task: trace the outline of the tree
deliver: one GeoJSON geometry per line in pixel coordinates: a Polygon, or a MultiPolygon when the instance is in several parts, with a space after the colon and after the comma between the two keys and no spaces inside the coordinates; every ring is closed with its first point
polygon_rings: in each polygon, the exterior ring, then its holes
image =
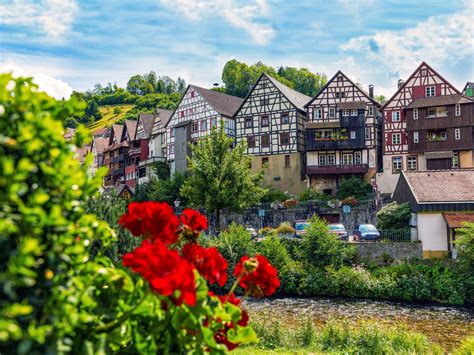
{"type": "Polygon", "coordinates": [[[386,97],[383,95],[375,95],[375,100],[381,104],[383,104],[381,105],[385,104],[386,100],[386,97]]]}
{"type": "Polygon", "coordinates": [[[340,183],[338,189],[337,194],[337,198],[341,200],[348,197],[353,197],[359,200],[364,199],[373,191],[372,185],[361,178],[355,176],[351,176],[353,177],[343,179],[340,183]]]}
{"type": "Polygon", "coordinates": [[[217,219],[217,229],[220,225],[220,213],[223,208],[238,210],[246,208],[259,201],[266,190],[260,186],[263,179],[262,172],[252,172],[251,167],[251,158],[246,155],[246,145],[241,141],[232,149],[234,140],[225,134],[223,120],[218,129],[214,128],[209,136],[199,141],[192,148],[192,157],[189,161],[189,177],[185,182],[181,192],[193,206],[204,207],[209,213],[216,213],[217,219]]]}
{"type": "Polygon", "coordinates": [[[381,229],[399,229],[408,228],[411,215],[410,207],[409,203],[398,204],[397,202],[393,202],[388,204],[381,208],[379,212],[377,212],[377,227],[381,229]]]}

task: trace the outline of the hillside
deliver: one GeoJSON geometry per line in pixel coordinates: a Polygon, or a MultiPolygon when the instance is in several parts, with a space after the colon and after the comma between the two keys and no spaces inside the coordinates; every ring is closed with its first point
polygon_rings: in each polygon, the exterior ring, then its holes
{"type": "Polygon", "coordinates": [[[121,104],[117,105],[111,105],[99,106],[99,110],[102,115],[101,119],[89,125],[89,130],[95,130],[101,128],[110,126],[114,123],[124,118],[127,113],[133,108],[133,104],[121,104]]]}

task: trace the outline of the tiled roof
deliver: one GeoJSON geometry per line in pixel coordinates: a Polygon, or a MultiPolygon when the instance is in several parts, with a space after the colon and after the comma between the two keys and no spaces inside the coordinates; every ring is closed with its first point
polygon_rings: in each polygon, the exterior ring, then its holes
{"type": "Polygon", "coordinates": [[[305,106],[312,98],[293,89],[288,87],[271,76],[265,73],[264,75],[281,91],[288,100],[300,110],[305,111],[305,106]]]}
{"type": "Polygon", "coordinates": [[[366,103],[362,101],[353,101],[351,102],[343,102],[337,103],[338,108],[341,109],[364,109],[366,108],[366,103]]]}
{"type": "Polygon", "coordinates": [[[134,140],[136,133],[137,127],[137,123],[139,123],[135,120],[125,120],[125,124],[129,138],[132,140],[134,140]]]}
{"type": "Polygon", "coordinates": [[[423,171],[409,172],[402,172],[414,196],[418,203],[436,203],[459,202],[474,202],[474,169],[460,169],[456,170],[423,171]]]}
{"type": "Polygon", "coordinates": [[[193,85],[189,86],[199,93],[212,107],[223,116],[232,117],[239,108],[243,101],[243,99],[238,97],[233,96],[221,93],[216,91],[203,88],[193,85]]]}
{"type": "Polygon", "coordinates": [[[160,109],[156,109],[156,114],[161,120],[161,125],[164,129],[168,123],[173,113],[173,111],[172,110],[160,109]]]}
{"type": "Polygon", "coordinates": [[[435,106],[442,105],[450,105],[468,103],[474,103],[474,101],[464,96],[465,95],[453,94],[455,95],[434,96],[430,97],[420,98],[415,100],[406,107],[409,108],[418,108],[435,106]]]}
{"type": "Polygon", "coordinates": [[[108,127],[102,127],[104,128],[99,128],[93,131],[92,134],[94,137],[99,136],[104,136],[106,134],[109,129],[108,127]]]}
{"type": "Polygon", "coordinates": [[[465,222],[472,223],[474,223],[474,213],[462,213],[448,212],[444,212],[443,216],[447,223],[450,228],[461,228],[465,222]]]}
{"type": "Polygon", "coordinates": [[[117,143],[121,141],[122,134],[124,127],[123,125],[115,124],[114,123],[112,127],[114,134],[115,138],[117,143]]]}
{"type": "Polygon", "coordinates": [[[139,121],[141,121],[143,126],[143,128],[145,135],[146,138],[149,138],[152,132],[153,124],[155,120],[155,114],[141,113],[139,115],[139,121]]]}
{"type": "Polygon", "coordinates": [[[95,151],[98,153],[102,153],[107,147],[110,139],[106,138],[98,137],[100,138],[94,138],[93,144],[95,145],[95,151]]]}

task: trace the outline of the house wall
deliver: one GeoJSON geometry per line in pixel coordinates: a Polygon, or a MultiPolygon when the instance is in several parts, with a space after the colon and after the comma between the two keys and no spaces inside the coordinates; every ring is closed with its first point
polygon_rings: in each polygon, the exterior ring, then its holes
{"type": "Polygon", "coordinates": [[[306,182],[301,180],[302,163],[301,154],[299,153],[290,153],[288,154],[279,154],[268,156],[269,155],[261,156],[252,156],[252,170],[259,171],[262,169],[262,158],[268,158],[268,166],[265,170],[264,177],[264,186],[271,186],[279,189],[284,192],[287,191],[291,194],[297,194],[306,188],[306,182]],[[290,167],[285,167],[285,156],[290,155],[290,167]],[[280,178],[276,180],[275,178],[280,178]]]}
{"type": "Polygon", "coordinates": [[[462,168],[466,168],[473,167],[473,151],[471,150],[467,150],[469,151],[460,151],[459,154],[459,166],[462,168]]]}
{"type": "Polygon", "coordinates": [[[447,231],[447,225],[441,213],[418,213],[417,217],[418,231],[418,237],[423,245],[423,257],[425,258],[446,256],[448,252],[447,231]]]}

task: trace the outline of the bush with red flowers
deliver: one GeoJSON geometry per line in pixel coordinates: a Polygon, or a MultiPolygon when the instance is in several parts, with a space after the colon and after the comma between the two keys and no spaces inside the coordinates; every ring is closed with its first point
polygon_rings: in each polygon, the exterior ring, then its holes
{"type": "MultiPolygon", "coordinates": [[[[227,268],[228,263],[215,247],[207,248],[198,244],[199,234],[207,228],[207,218],[197,211],[186,208],[178,219],[167,204],[155,202],[133,203],[129,204],[129,210],[120,219],[119,224],[130,231],[133,235],[143,239],[141,246],[123,256],[123,265],[140,275],[149,291],[144,293],[143,302],[151,297],[159,301],[161,312],[158,322],[164,326],[158,326],[160,334],[155,334],[147,340],[154,342],[152,348],[160,352],[181,352],[193,349],[204,351],[222,352],[236,348],[240,345],[257,341],[255,333],[248,325],[248,314],[240,308],[242,302],[233,294],[239,284],[245,291],[244,298],[249,295],[258,297],[272,295],[280,285],[276,269],[268,261],[264,256],[243,257],[232,273],[238,278],[227,295],[215,295],[208,290],[207,283],[223,286],[228,278],[227,268]]],[[[140,312],[142,307],[140,301],[138,307],[130,312],[140,312]]]]}

